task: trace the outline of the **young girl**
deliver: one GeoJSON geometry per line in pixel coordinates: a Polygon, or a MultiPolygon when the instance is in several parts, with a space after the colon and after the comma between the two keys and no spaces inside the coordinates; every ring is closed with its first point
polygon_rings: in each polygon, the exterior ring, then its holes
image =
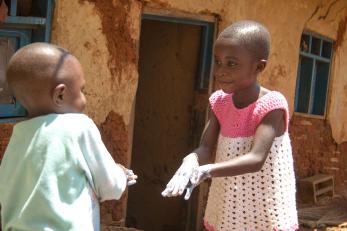
{"type": "Polygon", "coordinates": [[[185,200],[189,198],[193,188],[207,178],[213,177],[204,218],[205,227],[209,230],[227,231],[232,230],[268,230],[296,230],[298,226],[295,197],[295,180],[290,140],[288,133],[288,107],[285,97],[279,92],[271,91],[260,86],[257,80],[258,75],[264,70],[268,58],[270,46],[270,35],[266,28],[260,24],[252,21],[240,21],[228,27],[219,35],[214,48],[214,68],[213,72],[217,85],[221,90],[214,92],[210,98],[211,114],[209,122],[203,134],[200,146],[184,158],[183,162],[163,192],[163,196],[174,196],[181,195],[186,188],[185,200]],[[209,161],[214,150],[217,143],[216,155],[214,164],[198,165],[209,161]]]}

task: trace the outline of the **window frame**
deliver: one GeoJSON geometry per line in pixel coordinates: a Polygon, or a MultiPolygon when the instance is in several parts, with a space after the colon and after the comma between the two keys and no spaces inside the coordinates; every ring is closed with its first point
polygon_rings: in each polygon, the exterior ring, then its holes
{"type": "MultiPolygon", "coordinates": [[[[9,38],[14,38],[18,40],[18,45],[16,48],[16,50],[28,44],[35,42],[49,42],[51,38],[51,33],[53,12],[55,4],[55,0],[39,0],[38,4],[44,4],[44,17],[28,16],[17,16],[17,0],[11,0],[11,6],[9,10],[9,15],[6,19],[4,23],[0,25],[0,37],[9,38]]],[[[14,103],[0,103],[0,118],[1,122],[6,121],[12,118],[21,117],[26,117],[26,111],[14,98],[14,103]]]]}
{"type": "MultiPolygon", "coordinates": [[[[30,43],[30,39],[31,33],[29,30],[9,30],[11,29],[6,30],[0,29],[0,37],[11,38],[13,38],[18,39],[18,43],[16,48],[15,46],[15,50],[19,49],[21,47],[26,45],[30,43]]],[[[14,99],[14,103],[1,103],[0,106],[0,118],[14,117],[18,117],[25,116],[26,112],[19,102],[14,99]]]]}
{"type": "Polygon", "coordinates": [[[300,39],[299,56],[298,68],[297,72],[295,93],[294,108],[294,113],[308,117],[316,118],[325,119],[327,115],[328,103],[329,92],[330,86],[331,73],[333,58],[334,53],[333,50],[334,41],[329,38],[310,31],[304,31],[301,35],[300,39]],[[313,61],[311,77],[310,91],[309,100],[308,112],[298,112],[299,96],[300,79],[301,67],[301,61],[302,57],[308,58],[313,61]],[[326,93],[324,105],[324,111],[323,115],[315,114],[313,113],[313,109],[315,90],[316,81],[317,77],[316,73],[317,62],[321,62],[329,64],[326,89],[326,93]],[[312,45],[312,38],[320,39],[320,46],[319,55],[311,53],[312,45]],[[322,56],[323,42],[329,42],[331,45],[331,49],[330,58],[326,58],[322,56]],[[309,36],[309,46],[308,51],[303,51],[301,48],[301,39],[303,35],[309,36]]]}

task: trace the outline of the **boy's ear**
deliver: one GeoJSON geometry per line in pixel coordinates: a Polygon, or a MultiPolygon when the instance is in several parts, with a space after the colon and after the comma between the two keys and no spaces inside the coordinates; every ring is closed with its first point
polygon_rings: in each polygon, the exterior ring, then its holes
{"type": "Polygon", "coordinates": [[[64,101],[65,94],[66,90],[66,85],[64,84],[59,84],[54,88],[53,93],[53,101],[56,106],[61,107],[63,105],[64,101]]]}
{"type": "Polygon", "coordinates": [[[260,73],[265,69],[267,62],[267,60],[263,59],[259,61],[258,62],[256,68],[256,72],[259,73],[260,73]]]}

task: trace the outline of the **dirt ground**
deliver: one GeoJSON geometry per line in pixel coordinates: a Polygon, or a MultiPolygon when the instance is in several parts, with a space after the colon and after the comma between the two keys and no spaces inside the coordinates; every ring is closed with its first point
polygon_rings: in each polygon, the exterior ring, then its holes
{"type": "Polygon", "coordinates": [[[300,231],[347,231],[347,197],[334,197],[333,199],[329,198],[325,198],[320,201],[316,204],[298,204],[298,214],[300,226],[300,231]]]}

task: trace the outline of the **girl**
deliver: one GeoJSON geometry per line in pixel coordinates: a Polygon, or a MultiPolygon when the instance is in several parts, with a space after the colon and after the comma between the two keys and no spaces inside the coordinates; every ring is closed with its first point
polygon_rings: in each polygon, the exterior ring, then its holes
{"type": "Polygon", "coordinates": [[[221,90],[214,92],[210,98],[211,113],[209,122],[203,134],[200,146],[184,158],[183,162],[163,192],[163,196],[173,196],[182,195],[183,191],[187,188],[185,199],[188,199],[194,187],[207,178],[213,177],[210,189],[204,220],[205,226],[209,231],[216,230],[220,231],[233,230],[265,230],[296,230],[298,226],[295,197],[295,180],[290,140],[288,133],[288,107],[285,97],[279,92],[271,91],[260,86],[257,80],[258,75],[264,70],[268,58],[270,46],[270,36],[268,30],[260,24],[252,21],[240,21],[228,27],[221,33],[216,41],[214,49],[214,67],[213,72],[217,85],[221,90]],[[214,150],[215,144],[217,144],[215,163],[198,166],[209,161],[214,150]]]}

